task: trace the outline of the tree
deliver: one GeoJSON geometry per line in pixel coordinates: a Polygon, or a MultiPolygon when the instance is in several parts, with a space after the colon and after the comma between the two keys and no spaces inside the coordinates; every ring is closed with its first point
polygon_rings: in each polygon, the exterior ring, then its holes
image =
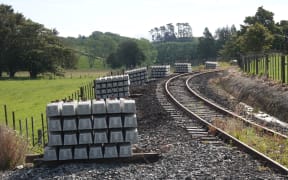
{"type": "Polygon", "coordinates": [[[204,37],[200,37],[199,41],[198,50],[198,55],[200,59],[204,59],[215,58],[216,56],[215,40],[207,27],[204,29],[203,36],[204,37]]]}
{"type": "Polygon", "coordinates": [[[5,71],[9,72],[9,77],[13,77],[16,72],[20,67],[21,69],[21,63],[19,62],[20,54],[20,49],[18,48],[20,39],[18,39],[21,26],[25,20],[22,14],[16,13],[14,13],[14,11],[11,6],[1,4],[0,7],[0,76],[2,76],[2,72],[5,71]]]}
{"type": "Polygon", "coordinates": [[[145,59],[145,56],[143,52],[138,46],[136,42],[129,40],[131,41],[126,41],[120,44],[116,53],[114,54],[115,53],[110,54],[107,59],[107,63],[111,65],[111,67],[117,67],[126,66],[126,68],[135,67],[136,65],[140,65],[145,59]]]}
{"type": "Polygon", "coordinates": [[[221,49],[222,49],[224,45],[227,41],[231,39],[231,37],[237,33],[237,31],[234,25],[232,25],[231,28],[227,26],[226,27],[218,28],[215,33],[215,47],[217,52],[221,49]]]}
{"type": "Polygon", "coordinates": [[[271,48],[272,44],[272,42],[274,38],[270,31],[264,26],[262,24],[256,23],[256,24],[249,27],[243,37],[244,39],[244,48],[246,52],[261,53],[267,52],[271,48]]]}

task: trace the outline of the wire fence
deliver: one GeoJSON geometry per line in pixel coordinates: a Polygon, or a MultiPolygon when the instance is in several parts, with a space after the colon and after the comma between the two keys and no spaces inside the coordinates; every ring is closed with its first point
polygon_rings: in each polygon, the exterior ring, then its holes
{"type": "MultiPolygon", "coordinates": [[[[48,141],[47,126],[48,128],[46,113],[41,113],[40,118],[40,119],[35,118],[35,116],[32,116],[28,118],[21,119],[17,119],[16,117],[16,113],[13,111],[9,111],[9,110],[6,104],[3,105],[4,117],[4,124],[8,127],[16,131],[27,140],[32,147],[37,147],[41,148],[45,146],[48,141]],[[8,113],[12,114],[11,119],[8,118],[8,113]],[[35,126],[36,122],[38,126],[35,126]]],[[[93,99],[95,95],[94,90],[94,83],[93,81],[79,87],[79,89],[74,92],[70,95],[67,96],[60,100],[64,101],[78,100],[84,100],[93,99]]],[[[58,100],[53,100],[56,101],[60,101],[58,100]]]]}

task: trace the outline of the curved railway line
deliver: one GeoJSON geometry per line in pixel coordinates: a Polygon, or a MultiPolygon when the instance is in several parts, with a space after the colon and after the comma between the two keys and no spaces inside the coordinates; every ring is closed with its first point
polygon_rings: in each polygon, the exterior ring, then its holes
{"type": "Polygon", "coordinates": [[[214,71],[201,73],[197,72],[176,75],[168,79],[162,87],[158,86],[157,95],[158,99],[166,111],[169,112],[172,117],[180,119],[179,124],[181,126],[187,130],[189,134],[191,134],[193,138],[197,139],[205,143],[209,143],[220,146],[223,144],[223,140],[232,143],[239,148],[255,157],[261,161],[265,162],[265,165],[271,167],[284,174],[288,174],[288,169],[284,166],[275,161],[232,136],[212,124],[212,120],[215,118],[234,118],[243,121],[245,125],[255,127],[259,130],[260,129],[264,132],[271,135],[281,137],[279,138],[287,139],[287,136],[247,120],[244,118],[214,103],[203,97],[197,93],[190,87],[191,83],[188,82],[196,76],[200,76],[205,73],[216,72],[214,71]],[[211,135],[207,130],[212,128],[215,135],[211,135]],[[189,117],[189,120],[183,118],[181,114],[183,113],[189,117]],[[174,106],[167,102],[165,94],[174,105],[174,106]],[[218,139],[219,136],[222,140],[218,139]],[[175,104],[177,107],[176,109],[175,104]]]}

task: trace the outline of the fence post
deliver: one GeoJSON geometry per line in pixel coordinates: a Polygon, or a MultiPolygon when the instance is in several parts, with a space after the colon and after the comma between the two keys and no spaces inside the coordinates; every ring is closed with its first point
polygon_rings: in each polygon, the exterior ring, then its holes
{"type": "Polygon", "coordinates": [[[38,145],[41,145],[42,143],[42,130],[40,129],[37,130],[38,134],[38,145]]]}
{"type": "Polygon", "coordinates": [[[33,148],[35,144],[34,137],[34,122],[33,117],[31,117],[31,121],[32,133],[32,142],[33,148]]]}
{"type": "Polygon", "coordinates": [[[14,127],[16,127],[15,124],[15,112],[13,110],[12,114],[13,126],[13,130],[17,129],[14,127]]]}
{"type": "Polygon", "coordinates": [[[267,54],[265,57],[265,74],[268,79],[269,77],[269,57],[267,54]]]}
{"type": "Polygon", "coordinates": [[[25,121],[26,129],[26,135],[27,141],[29,137],[28,126],[28,119],[26,117],[25,121]]]}
{"type": "Polygon", "coordinates": [[[256,67],[255,65],[256,73],[257,76],[259,72],[259,67],[258,62],[259,64],[259,59],[257,55],[255,58],[256,67]]]}
{"type": "Polygon", "coordinates": [[[41,113],[41,117],[42,127],[42,131],[43,135],[42,133],[43,139],[43,146],[45,146],[45,136],[44,123],[44,118],[43,113],[41,113]]]}
{"type": "Polygon", "coordinates": [[[282,77],[281,80],[282,78],[282,83],[283,83],[287,82],[285,80],[285,57],[283,54],[281,57],[281,73],[282,77]]]}
{"type": "Polygon", "coordinates": [[[20,134],[22,137],[22,124],[21,120],[19,120],[19,124],[20,134]]]}
{"type": "Polygon", "coordinates": [[[8,122],[7,111],[7,107],[5,103],[4,107],[4,111],[5,119],[6,126],[8,126],[8,122]]]}

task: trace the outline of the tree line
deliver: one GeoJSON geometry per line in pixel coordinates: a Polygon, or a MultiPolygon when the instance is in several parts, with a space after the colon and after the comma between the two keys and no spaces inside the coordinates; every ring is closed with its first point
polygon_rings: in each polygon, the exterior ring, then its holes
{"type": "Polygon", "coordinates": [[[279,22],[274,22],[274,13],[270,11],[266,10],[261,6],[257,10],[254,16],[247,16],[244,20],[244,24],[241,24],[240,30],[233,34],[224,44],[222,48],[219,52],[220,55],[224,57],[238,57],[253,54],[261,54],[274,52],[278,52],[287,53],[288,51],[288,20],[282,20],[279,22]]]}
{"type": "Polygon", "coordinates": [[[235,58],[239,59],[240,56],[254,53],[283,52],[287,53],[288,49],[288,21],[283,20],[278,23],[274,21],[274,14],[260,6],[254,16],[247,16],[239,31],[234,25],[218,28],[213,35],[206,26],[203,32],[203,36],[199,37],[192,37],[192,27],[187,23],[176,23],[177,29],[172,23],[151,29],[152,42],[146,39],[136,39],[125,37],[109,32],[104,33],[99,31],[95,31],[87,37],[80,35],[76,38],[72,37],[57,37],[58,33],[56,29],[49,30],[42,25],[25,18],[22,14],[14,12],[11,6],[4,5],[0,5],[0,76],[4,72],[8,73],[10,77],[13,77],[17,71],[28,71],[32,78],[36,77],[39,73],[48,72],[54,73],[62,69],[72,68],[76,68],[78,61],[80,55],[86,56],[89,62],[89,67],[94,68],[95,59],[101,60],[107,67],[116,68],[122,68],[120,67],[132,68],[136,66],[156,64],[172,64],[177,61],[188,61],[195,65],[211,59],[230,59],[235,58]]]}
{"type": "Polygon", "coordinates": [[[0,78],[3,72],[7,72],[10,77],[14,77],[16,72],[21,71],[28,71],[31,78],[36,78],[39,73],[50,72],[55,73],[63,68],[75,68],[77,59],[72,49],[66,48],[57,36],[58,33],[56,29],[49,30],[42,25],[24,17],[21,13],[15,13],[11,6],[2,4],[0,4],[0,78]]]}
{"type": "Polygon", "coordinates": [[[159,27],[155,27],[148,32],[152,35],[151,36],[153,42],[161,42],[178,41],[182,41],[180,42],[186,41],[190,41],[192,38],[192,29],[189,23],[178,23],[176,24],[177,28],[176,30],[175,27],[172,22],[167,24],[159,27]]]}

